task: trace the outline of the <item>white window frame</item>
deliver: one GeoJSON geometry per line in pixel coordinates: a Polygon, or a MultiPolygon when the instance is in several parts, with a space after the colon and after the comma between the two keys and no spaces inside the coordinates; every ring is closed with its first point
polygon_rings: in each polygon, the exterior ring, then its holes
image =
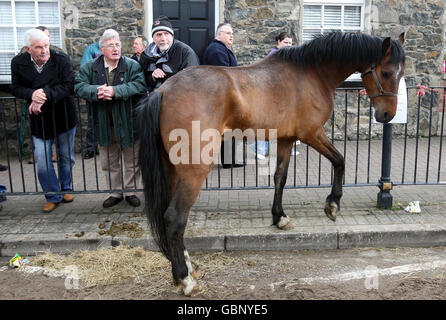
{"type": "MultiPolygon", "coordinates": [[[[340,31],[345,32],[351,30],[358,30],[358,27],[344,27],[344,7],[355,6],[361,6],[361,14],[359,31],[362,32],[364,31],[365,19],[365,0],[344,0],[346,1],[338,0],[304,0],[302,10],[302,28],[301,36],[303,40],[304,30],[313,30],[320,29],[322,35],[324,33],[324,29],[331,30],[335,28],[331,27],[324,28],[323,21],[324,14],[324,10],[325,6],[341,6],[341,24],[340,31]],[[318,5],[322,6],[321,11],[321,26],[310,26],[306,27],[303,23],[304,5],[318,5]]],[[[361,81],[360,73],[355,73],[345,80],[348,81],[361,81]]]]}
{"type": "MultiPolygon", "coordinates": [[[[59,30],[59,37],[58,42],[62,45],[62,30],[61,25],[63,16],[62,16],[60,7],[61,5],[60,0],[0,0],[0,2],[8,2],[11,4],[12,14],[12,26],[9,24],[0,24],[0,27],[4,27],[13,28],[14,50],[3,50],[0,46],[0,53],[13,53],[14,55],[18,54],[23,46],[23,39],[18,39],[17,28],[31,28],[36,27],[40,25],[44,25],[51,30],[51,29],[58,28],[59,30]],[[16,17],[16,2],[34,2],[34,9],[35,19],[36,23],[32,24],[17,24],[16,17]],[[39,3],[49,3],[47,2],[57,3],[58,7],[59,17],[59,22],[56,26],[56,24],[41,23],[39,20],[39,3]]],[[[5,74],[0,74],[0,83],[11,83],[11,75],[5,74]]],[[[55,35],[50,35],[54,39],[55,35]]]]}

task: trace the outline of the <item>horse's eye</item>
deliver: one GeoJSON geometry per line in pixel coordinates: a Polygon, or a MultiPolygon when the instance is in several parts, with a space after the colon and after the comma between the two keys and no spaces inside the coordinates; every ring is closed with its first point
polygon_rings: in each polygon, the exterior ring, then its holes
{"type": "Polygon", "coordinates": [[[390,72],[382,71],[381,73],[383,78],[387,78],[386,79],[390,78],[391,74],[390,72]]]}

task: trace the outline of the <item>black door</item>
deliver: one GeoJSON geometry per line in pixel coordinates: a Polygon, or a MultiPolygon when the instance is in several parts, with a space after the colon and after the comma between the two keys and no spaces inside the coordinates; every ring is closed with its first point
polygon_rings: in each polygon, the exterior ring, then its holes
{"type": "Polygon", "coordinates": [[[215,0],[153,0],[153,15],[154,19],[161,15],[167,16],[171,22],[175,33],[175,38],[191,46],[200,58],[207,46],[214,37],[215,30],[214,10],[215,0]]]}

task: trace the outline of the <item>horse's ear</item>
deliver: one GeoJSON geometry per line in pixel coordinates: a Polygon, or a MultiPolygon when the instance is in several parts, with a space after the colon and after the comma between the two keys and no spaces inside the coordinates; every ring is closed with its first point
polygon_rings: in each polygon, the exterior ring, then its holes
{"type": "Polygon", "coordinates": [[[399,35],[399,40],[402,46],[404,44],[405,40],[405,34],[404,32],[399,35]]]}
{"type": "Polygon", "coordinates": [[[382,44],[382,57],[390,56],[391,54],[391,39],[392,38],[389,37],[385,38],[382,44]]]}

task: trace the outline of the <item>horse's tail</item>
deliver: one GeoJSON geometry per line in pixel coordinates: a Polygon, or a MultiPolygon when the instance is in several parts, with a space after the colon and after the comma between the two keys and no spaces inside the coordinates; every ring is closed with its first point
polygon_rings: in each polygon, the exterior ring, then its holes
{"type": "Polygon", "coordinates": [[[169,259],[169,251],[165,223],[163,218],[170,201],[169,196],[169,185],[167,172],[162,157],[162,153],[164,149],[161,138],[159,123],[159,119],[162,97],[162,92],[155,91],[139,105],[138,110],[140,137],[139,161],[144,189],[145,203],[145,211],[149,222],[153,237],[155,241],[164,255],[169,259]]]}

